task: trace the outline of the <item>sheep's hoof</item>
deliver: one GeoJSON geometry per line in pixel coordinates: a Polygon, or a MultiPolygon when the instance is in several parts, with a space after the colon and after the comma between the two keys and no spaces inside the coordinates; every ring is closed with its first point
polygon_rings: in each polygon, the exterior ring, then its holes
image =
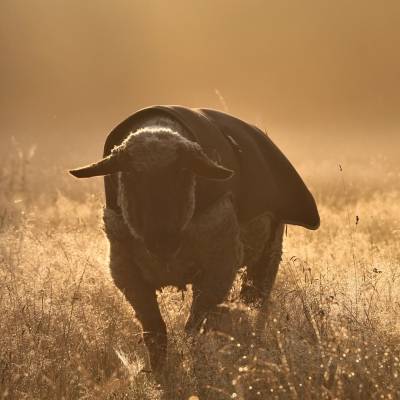
{"type": "Polygon", "coordinates": [[[263,291],[262,288],[258,287],[258,285],[254,285],[253,283],[244,283],[241,290],[240,295],[241,300],[248,306],[249,306],[253,308],[259,308],[262,306],[264,299],[265,296],[263,291]]]}

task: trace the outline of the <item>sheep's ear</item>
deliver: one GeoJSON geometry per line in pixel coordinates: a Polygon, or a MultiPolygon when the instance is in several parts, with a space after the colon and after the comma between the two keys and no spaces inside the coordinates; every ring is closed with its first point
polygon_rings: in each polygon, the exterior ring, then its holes
{"type": "Polygon", "coordinates": [[[69,171],[70,174],[78,178],[87,178],[96,176],[100,176],[112,174],[121,171],[121,167],[118,158],[115,154],[113,154],[93,164],[79,168],[75,169],[69,171]]]}
{"type": "Polygon", "coordinates": [[[235,172],[220,165],[219,165],[208,157],[204,152],[199,145],[195,145],[190,147],[185,153],[184,161],[185,167],[191,170],[195,174],[202,177],[210,179],[221,180],[225,180],[231,177],[235,172]]]}

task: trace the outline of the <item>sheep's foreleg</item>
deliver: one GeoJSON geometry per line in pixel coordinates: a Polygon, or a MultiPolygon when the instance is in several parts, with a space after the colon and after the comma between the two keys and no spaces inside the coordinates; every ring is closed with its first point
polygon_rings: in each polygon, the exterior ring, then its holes
{"type": "Polygon", "coordinates": [[[189,333],[194,333],[199,331],[205,318],[212,312],[216,311],[218,309],[218,305],[223,302],[229,292],[230,285],[224,285],[216,290],[210,290],[210,288],[200,288],[197,286],[193,285],[193,299],[189,316],[185,326],[185,331],[189,333]]]}
{"type": "Polygon", "coordinates": [[[110,242],[110,270],[115,284],[123,293],[132,306],[143,328],[143,336],[149,353],[150,363],[153,370],[159,369],[164,363],[166,356],[167,341],[166,326],[161,316],[157,301],[155,288],[142,278],[140,269],[134,264],[133,247],[132,238],[126,226],[123,222],[122,217],[109,210],[106,209],[104,214],[105,230],[110,242]]]}
{"type": "Polygon", "coordinates": [[[130,277],[129,279],[120,274],[116,277],[114,272],[113,276],[114,281],[118,288],[122,291],[134,310],[137,318],[141,324],[143,329],[143,337],[149,353],[150,362],[152,370],[158,370],[164,365],[166,356],[167,342],[167,336],[166,325],[162,318],[157,301],[155,289],[148,285],[139,274],[130,277]]]}
{"type": "Polygon", "coordinates": [[[185,327],[185,331],[195,331],[199,329],[202,323],[209,313],[217,310],[217,306],[225,300],[231,288],[239,265],[241,265],[243,254],[243,247],[240,237],[240,231],[234,207],[229,196],[226,196],[210,210],[208,214],[205,214],[203,220],[205,225],[200,225],[197,231],[197,241],[199,244],[199,248],[204,249],[203,253],[202,266],[200,275],[192,282],[193,298],[190,314],[185,327]]]}

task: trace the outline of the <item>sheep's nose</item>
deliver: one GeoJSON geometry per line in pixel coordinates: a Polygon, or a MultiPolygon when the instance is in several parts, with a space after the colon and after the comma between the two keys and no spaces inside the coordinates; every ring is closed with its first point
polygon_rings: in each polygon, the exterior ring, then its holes
{"type": "Polygon", "coordinates": [[[145,239],[145,244],[148,250],[154,255],[158,258],[162,260],[169,260],[173,258],[179,250],[180,246],[180,239],[179,235],[172,233],[164,233],[160,234],[153,234],[146,238],[145,239]]]}

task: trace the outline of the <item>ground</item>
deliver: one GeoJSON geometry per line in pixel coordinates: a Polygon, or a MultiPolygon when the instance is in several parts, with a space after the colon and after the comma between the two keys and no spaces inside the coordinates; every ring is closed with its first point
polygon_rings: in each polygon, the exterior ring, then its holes
{"type": "Polygon", "coordinates": [[[0,399],[202,399],[398,399],[400,395],[400,196],[398,166],[379,158],[347,161],[340,165],[334,160],[299,167],[316,196],[321,216],[321,227],[317,232],[289,226],[285,235],[283,260],[268,309],[258,312],[238,302],[240,275],[226,304],[229,312],[208,321],[214,330],[194,337],[184,336],[183,327],[190,303],[190,291],[184,293],[168,288],[159,293],[159,302],[169,330],[169,357],[165,373],[156,380],[152,374],[139,371],[147,364],[146,352],[133,311],[112,283],[107,267],[107,242],[101,228],[102,193],[100,180],[74,182],[61,167],[46,168],[32,160],[34,152],[16,151],[3,161],[0,175],[0,399]]]}

